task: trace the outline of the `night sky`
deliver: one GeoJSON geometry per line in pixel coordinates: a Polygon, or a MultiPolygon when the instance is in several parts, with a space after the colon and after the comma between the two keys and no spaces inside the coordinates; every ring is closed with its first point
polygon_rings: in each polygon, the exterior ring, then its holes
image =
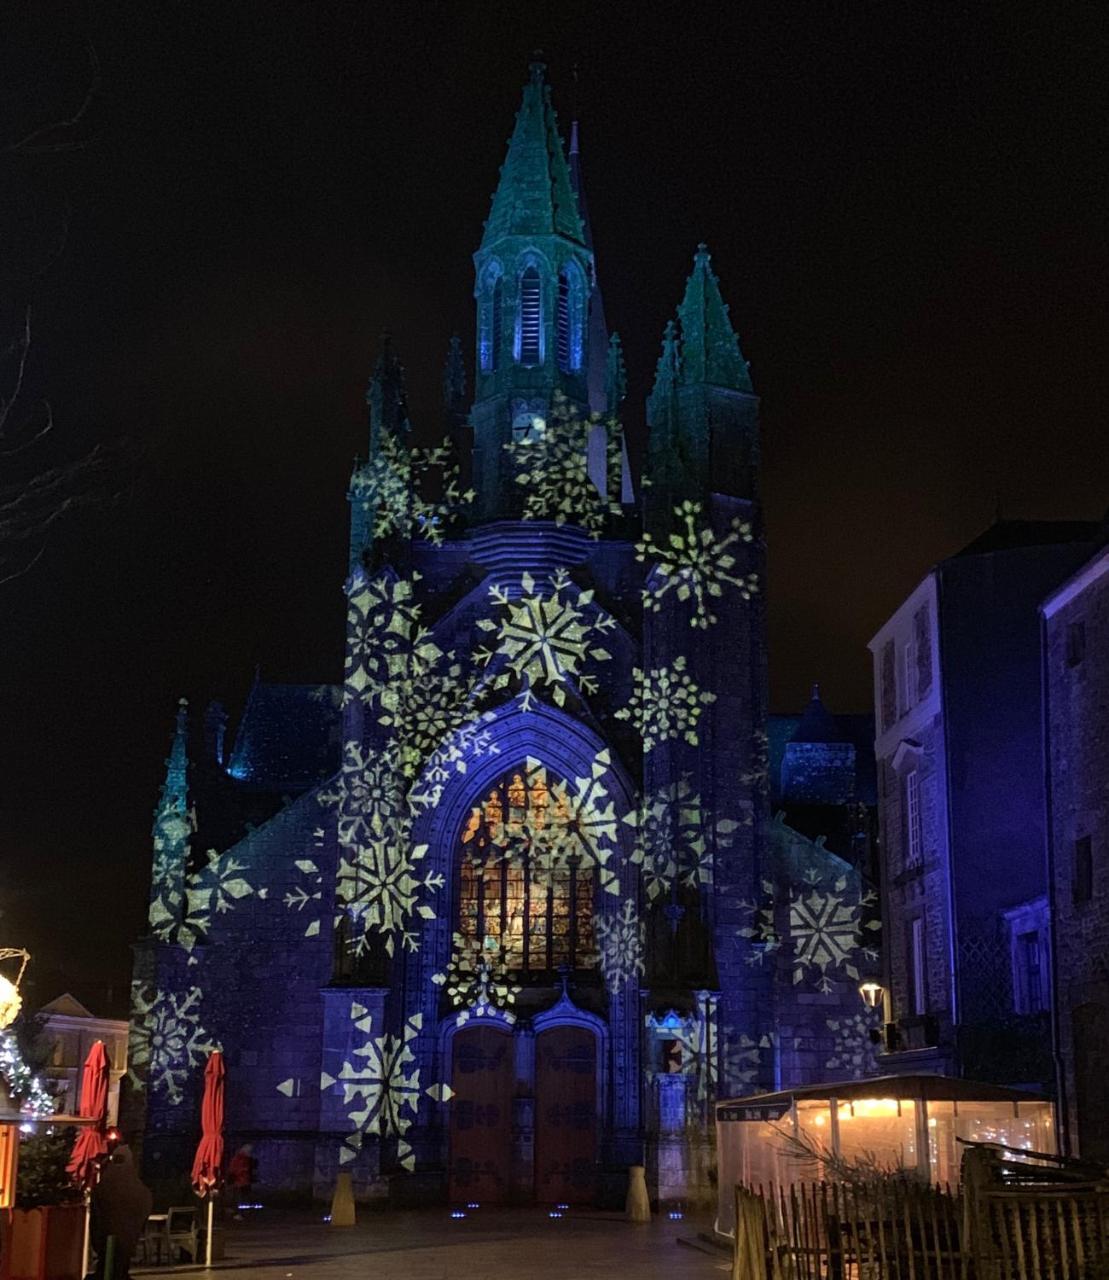
{"type": "Polygon", "coordinates": [[[0,34],[4,139],[73,110],[85,92],[90,42],[101,72],[78,152],[5,160],[0,236],[8,317],[54,228],[69,221],[64,250],[32,284],[36,335],[28,389],[51,399],[57,423],[43,466],[105,441],[124,441],[114,502],[57,525],[38,564],[0,591],[0,944],[31,947],[40,1000],[68,986],[102,1008],[119,1007],[145,910],[151,817],[178,696],[224,698],[235,717],[256,668],[276,680],[330,681],[341,675],[348,470],[366,444],[364,390],[382,331],[389,329],[407,366],[417,431],[438,432],[440,368],[452,330],[472,349],[472,264],[532,49],[544,49],[563,127],[577,99],[587,189],[608,320],[623,336],[630,371],[629,430],[637,432],[664,322],[675,310],[697,241],[707,240],[762,401],[773,708],[798,709],[816,678],[832,711],[870,709],[867,639],[931,564],[971,540],[1001,508],[1007,517],[1098,519],[1109,501],[1106,431],[1105,30],[1094,30],[1098,6],[867,3],[586,5],[309,2],[7,5],[0,34]]]}

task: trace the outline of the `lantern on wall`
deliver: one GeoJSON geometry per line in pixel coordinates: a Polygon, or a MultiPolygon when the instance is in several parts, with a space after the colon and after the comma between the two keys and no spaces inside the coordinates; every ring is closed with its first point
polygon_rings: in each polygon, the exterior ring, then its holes
{"type": "Polygon", "coordinates": [[[19,986],[30,957],[26,949],[16,948],[0,948],[0,961],[18,958],[21,962],[14,983],[7,975],[0,974],[0,1031],[6,1029],[14,1022],[20,1011],[22,1004],[19,986]]]}

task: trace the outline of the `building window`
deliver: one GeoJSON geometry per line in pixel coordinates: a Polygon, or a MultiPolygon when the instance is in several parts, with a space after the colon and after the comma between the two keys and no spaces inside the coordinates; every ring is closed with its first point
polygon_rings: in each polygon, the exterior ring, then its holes
{"type": "Polygon", "coordinates": [[[905,859],[907,867],[918,865],[922,859],[922,834],[918,770],[914,768],[906,773],[904,780],[905,820],[905,859]]]}
{"type": "Polygon", "coordinates": [[[539,365],[542,359],[541,348],[542,326],[541,301],[541,284],[538,270],[533,265],[525,270],[520,280],[519,325],[519,362],[528,367],[539,365]]]}
{"type": "Polygon", "coordinates": [[[499,274],[499,264],[493,263],[484,275],[484,282],[480,292],[478,353],[480,370],[484,373],[494,372],[497,368],[499,347],[501,342],[503,306],[503,283],[499,274]]]}
{"type": "Polygon", "coordinates": [[[1084,660],[1086,643],[1085,628],[1085,622],[1081,620],[1067,624],[1066,632],[1066,663],[1068,667],[1075,667],[1084,660]]]}
{"type": "Polygon", "coordinates": [[[1093,896],[1093,876],[1092,837],[1087,835],[1075,841],[1072,891],[1074,903],[1080,905],[1089,903],[1093,896]]]}
{"type": "Polygon", "coordinates": [[[488,948],[503,947],[507,968],[524,973],[545,974],[567,964],[571,968],[594,968],[596,963],[593,917],[594,876],[591,870],[580,868],[576,854],[543,866],[541,848],[550,846],[552,829],[571,820],[565,801],[554,798],[542,769],[527,778],[517,771],[503,779],[473,811],[462,834],[462,861],[460,870],[458,932],[488,948]]]}
{"type": "Polygon", "coordinates": [[[916,644],[911,640],[905,643],[903,650],[903,687],[904,695],[902,707],[902,714],[907,713],[917,702],[916,644]]]}
{"type": "Polygon", "coordinates": [[[909,986],[909,1004],[913,1016],[923,1016],[927,1011],[927,977],[926,954],[925,923],[924,917],[920,916],[911,919],[910,930],[908,966],[909,986]]]}
{"type": "Polygon", "coordinates": [[[1015,1001],[1016,1012],[1023,1014],[1038,1013],[1047,1007],[1044,990],[1041,939],[1040,933],[1036,929],[1018,934],[1016,941],[1016,959],[1017,963],[1015,1001]]]}
{"type": "Polygon", "coordinates": [[[880,664],[880,686],[879,699],[882,730],[888,729],[897,721],[897,699],[895,653],[893,641],[887,641],[882,649],[880,664]]]}

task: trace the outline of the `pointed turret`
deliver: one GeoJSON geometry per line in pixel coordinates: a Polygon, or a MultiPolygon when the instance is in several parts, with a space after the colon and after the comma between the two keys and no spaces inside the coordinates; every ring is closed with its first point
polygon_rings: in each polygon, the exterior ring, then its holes
{"type": "Polygon", "coordinates": [[[188,781],[188,702],[183,698],[179,701],[171,752],[165,763],[166,771],[152,830],[152,863],[151,894],[148,918],[153,933],[167,939],[180,921],[184,902],[184,889],[192,835],[195,829],[195,818],[189,804],[188,781]]]}
{"type": "Polygon", "coordinates": [[[723,300],[707,246],[701,242],[696,252],[693,269],[688,279],[683,300],[678,309],[682,343],[682,379],[687,384],[704,383],[749,393],[753,390],[746,361],[742,357],[737,336],[731,324],[728,307],[723,300]]]}
{"type": "Polygon", "coordinates": [[[647,402],[649,433],[648,476],[652,490],[652,526],[664,527],[673,505],[682,500],[705,501],[711,493],[749,500],[756,499],[758,464],[758,402],[705,244],[699,244],[675,322],[668,322],[654,385],[647,402]]]}
{"type": "Polygon", "coordinates": [[[391,334],[385,333],[382,339],[382,349],[369,384],[366,397],[370,412],[370,458],[374,457],[378,450],[382,434],[387,432],[397,438],[406,439],[410,429],[405,372],[393,348],[391,334]]]}
{"type": "Polygon", "coordinates": [[[605,410],[608,415],[615,417],[619,415],[621,405],[627,395],[627,379],[621,341],[618,333],[614,332],[611,337],[606,355],[605,382],[605,410]]]}
{"type": "MultiPolygon", "coordinates": [[[[594,257],[594,270],[588,306],[588,344],[589,356],[586,379],[591,412],[606,412],[606,354],[609,339],[601,287],[594,257]]],[[[594,248],[592,231],[582,174],[578,120],[573,120],[571,127],[569,154],[569,169],[571,181],[583,227],[586,247],[592,252],[594,248]]]]}
{"type": "Polygon", "coordinates": [[[493,246],[504,237],[561,235],[585,245],[585,234],[572,189],[569,169],[563,151],[549,89],[544,80],[545,64],[533,60],[497,187],[481,244],[483,250],[493,246]]]}

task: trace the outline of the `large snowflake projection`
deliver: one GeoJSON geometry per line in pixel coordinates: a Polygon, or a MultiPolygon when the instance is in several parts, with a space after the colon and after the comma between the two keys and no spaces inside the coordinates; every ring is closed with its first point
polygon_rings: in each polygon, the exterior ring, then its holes
{"type": "Polygon", "coordinates": [[[860,1079],[878,1074],[878,1046],[876,1034],[880,1027],[880,1012],[868,1011],[826,1019],[826,1026],[834,1037],[835,1045],[834,1051],[824,1064],[826,1070],[836,1073],[832,1079],[860,1079]]]}
{"type": "Polygon", "coordinates": [[[323,1071],[320,1081],[321,1090],[334,1089],[340,1094],[354,1133],[344,1139],[339,1155],[340,1164],[348,1163],[356,1157],[366,1133],[396,1139],[398,1161],[408,1172],[415,1169],[415,1156],[405,1136],[417,1114],[421,1091],[440,1101],[451,1097],[450,1088],[440,1085],[421,1090],[420,1073],[412,1046],[421,1031],[422,1014],[414,1014],[405,1021],[402,1034],[373,1036],[372,1016],[364,1006],[354,1002],[351,1007],[352,1026],[358,1040],[341,1066],[337,1078],[323,1071]]]}
{"type": "Polygon", "coordinates": [[[411,446],[391,433],[382,433],[374,456],[357,468],[351,482],[351,500],[363,504],[370,515],[374,539],[421,537],[440,545],[450,523],[474,501],[475,490],[463,490],[457,458],[449,439],[431,447],[411,446]]]}
{"type": "Polygon", "coordinates": [[[743,903],[749,923],[739,930],[740,935],[759,944],[748,957],[749,963],[757,963],[789,942],[788,953],[794,985],[810,979],[823,994],[834,990],[834,981],[859,978],[858,957],[877,960],[873,935],[881,926],[875,917],[876,895],[845,874],[828,880],[811,867],[803,873],[800,882],[777,888],[772,881],[763,880],[761,901],[743,903]],[[784,915],[785,931],[778,924],[784,915]]]}
{"type": "Polygon", "coordinates": [[[598,753],[591,762],[589,776],[566,781],[550,775],[539,760],[529,757],[525,763],[525,784],[519,804],[511,799],[489,831],[489,843],[481,854],[483,861],[526,862],[533,882],[549,886],[557,876],[573,867],[595,872],[600,889],[616,896],[621,890],[612,864],[616,861],[617,825],[615,806],[604,783],[612,765],[608,750],[598,753]],[[536,803],[536,797],[547,797],[543,804],[536,803]]]}
{"type": "Polygon", "coordinates": [[[675,886],[696,887],[711,885],[713,878],[713,851],[705,837],[710,832],[715,834],[717,847],[728,847],[740,823],[730,819],[713,820],[703,807],[700,795],[695,791],[689,774],[683,774],[677,781],[657,788],[642,799],[638,807],[623,817],[623,822],[633,827],[635,832],[631,861],[640,868],[649,901],[653,902],[669,895],[675,886]]]}
{"type": "Polygon", "coordinates": [[[337,898],[354,927],[350,945],[355,955],[365,952],[372,934],[382,935],[387,953],[393,956],[398,940],[405,949],[416,950],[419,933],[412,927],[414,915],[426,920],[435,918],[433,907],[417,899],[436,893],[445,882],[442,874],[422,871],[420,866],[429,846],[412,842],[412,813],[404,792],[402,776],[389,755],[370,753],[355,742],[347,742],[335,789],[319,793],[320,804],[336,807],[340,856],[336,884],[337,898]]]}
{"type": "Polygon", "coordinates": [[[674,527],[666,543],[659,543],[647,532],[637,546],[637,560],[652,564],[648,582],[642,594],[647,611],[660,612],[667,596],[673,593],[678,602],[691,602],[690,626],[704,630],[717,621],[712,603],[723,596],[726,588],[736,589],[743,600],[750,600],[758,588],[758,575],[737,570],[736,551],[740,545],[753,541],[750,525],[737,518],[732,520],[726,534],[718,536],[707,521],[702,520],[702,503],[686,501],[674,508],[674,527]]]}
{"type": "Polygon", "coordinates": [[[430,667],[441,656],[428,631],[420,622],[420,609],[413,596],[420,576],[414,573],[410,579],[398,578],[386,571],[370,577],[360,568],[353,572],[347,587],[347,636],[344,675],[344,694],[347,700],[370,699],[391,687],[393,682],[410,680],[422,669],[430,667]]]}
{"type": "Polygon", "coordinates": [[[186,906],[184,918],[176,933],[176,939],[187,951],[191,951],[195,944],[205,940],[214,917],[231,911],[238,902],[256,892],[259,899],[266,899],[267,888],[255,889],[242,874],[246,866],[227,853],[221,855],[214,849],[208,851],[206,866],[189,876],[185,893],[186,906]]]}
{"type": "Polygon", "coordinates": [[[520,595],[496,584],[489,590],[502,615],[498,622],[488,618],[478,619],[478,627],[492,636],[490,646],[477,649],[474,656],[488,667],[496,659],[504,660],[489,682],[492,689],[507,687],[515,678],[523,685],[523,710],[531,710],[535,686],[546,686],[557,706],[564,706],[568,690],[575,684],[586,695],[597,692],[597,679],[584,671],[587,661],[604,661],[612,657],[599,641],[616,626],[614,619],[595,606],[592,590],[575,591],[567,572],[559,569],[549,578],[546,590],[538,590],[530,573],[522,574],[520,595]]]}
{"type": "Polygon", "coordinates": [[[644,752],[648,752],[661,742],[681,739],[694,746],[698,745],[697,726],[705,706],[717,700],[715,693],[701,689],[687,672],[685,655],[678,655],[670,666],[645,670],[633,668],[634,691],[629,703],[616,711],[616,717],[634,724],[642,740],[644,752]]]}
{"type": "Polygon", "coordinates": [[[148,1086],[152,1094],[160,1092],[171,1106],[182,1102],[184,1084],[189,1075],[216,1046],[200,1023],[201,990],[194,986],[178,992],[151,989],[140,981],[132,983],[132,1013],[129,1043],[129,1077],[138,1089],[148,1086]]]}
{"type": "Polygon", "coordinates": [[[598,915],[593,922],[601,969],[606,986],[611,993],[618,994],[628,982],[644,974],[646,950],[646,922],[640,919],[635,902],[625,899],[620,910],[610,915],[598,915]]]}
{"type": "Polygon", "coordinates": [[[609,515],[622,512],[619,503],[600,493],[590,474],[589,465],[590,439],[598,429],[605,432],[605,456],[608,494],[620,495],[621,489],[622,447],[620,426],[614,419],[605,420],[598,414],[584,419],[564,395],[556,392],[549,417],[520,439],[504,444],[515,466],[517,483],[524,488],[523,519],[528,520],[553,520],[556,524],[573,523],[585,530],[594,539],[600,538],[609,515]]]}
{"type": "Polygon", "coordinates": [[[521,989],[512,979],[506,963],[506,950],[501,945],[468,938],[457,932],[453,936],[452,956],[446,972],[433,975],[432,981],[444,988],[451,1006],[459,1011],[456,1017],[456,1024],[462,1026],[471,1018],[497,1016],[511,1023],[516,1019],[510,1009],[521,989]]]}

